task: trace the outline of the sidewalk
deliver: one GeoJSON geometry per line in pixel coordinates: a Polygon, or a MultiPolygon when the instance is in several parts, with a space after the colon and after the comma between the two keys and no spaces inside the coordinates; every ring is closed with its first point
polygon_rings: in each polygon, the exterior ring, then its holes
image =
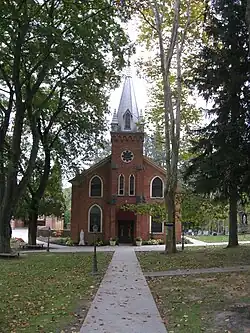
{"type": "Polygon", "coordinates": [[[199,274],[222,273],[241,272],[245,272],[250,271],[250,265],[240,265],[242,266],[224,267],[217,267],[207,268],[187,269],[181,269],[164,271],[150,272],[144,272],[144,276],[149,277],[153,277],[174,276],[195,275],[199,274]]]}
{"type": "Polygon", "coordinates": [[[167,333],[153,298],[141,269],[135,253],[133,247],[116,248],[113,258],[95,297],[83,324],[80,333],[142,333],[167,333]]]}
{"type": "Polygon", "coordinates": [[[198,240],[187,236],[184,237],[192,243],[192,245],[197,246],[205,246],[209,244],[203,241],[198,240]]]}

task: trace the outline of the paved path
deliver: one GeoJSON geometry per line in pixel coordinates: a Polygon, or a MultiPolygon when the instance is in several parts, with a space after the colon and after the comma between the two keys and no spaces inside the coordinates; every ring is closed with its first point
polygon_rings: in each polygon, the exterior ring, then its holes
{"type": "Polygon", "coordinates": [[[224,267],[203,268],[197,269],[186,269],[170,270],[166,271],[150,272],[144,272],[145,277],[154,277],[173,276],[194,275],[198,274],[217,273],[239,272],[250,271],[250,265],[242,265],[244,266],[224,267]]]}
{"type": "MultiPolygon", "coordinates": [[[[81,247],[75,246],[65,246],[57,244],[51,244],[51,252],[59,252],[63,253],[74,252],[93,252],[93,246],[85,246],[81,247]]],[[[194,243],[192,244],[185,244],[185,249],[186,247],[205,246],[225,246],[228,244],[227,242],[209,243],[204,242],[191,238],[184,236],[194,243]]],[[[144,245],[146,246],[136,247],[130,246],[130,248],[132,248],[136,251],[165,251],[165,245],[144,245]]],[[[28,228],[18,228],[13,230],[12,231],[12,236],[22,238],[26,243],[28,240],[28,228]]],[[[113,251],[118,247],[104,246],[102,247],[97,247],[97,252],[106,252],[113,251]]],[[[23,252],[41,252],[46,251],[46,249],[42,250],[38,250],[20,251],[23,252]]],[[[239,244],[250,244],[250,241],[240,241],[239,244]]],[[[37,241],[38,244],[42,244],[48,245],[45,242],[37,241]]],[[[177,248],[181,248],[181,244],[177,244],[177,248]]],[[[122,245],[118,248],[124,248],[129,246],[123,246],[122,245]]]]}
{"type": "Polygon", "coordinates": [[[155,303],[139,264],[136,256],[133,247],[116,248],[113,258],[107,271],[96,295],[81,329],[80,333],[167,333],[166,329],[163,323],[155,303]]]}
{"type": "Polygon", "coordinates": [[[187,236],[184,237],[191,242],[192,242],[193,245],[198,246],[206,246],[207,244],[206,242],[195,239],[187,236]]]}

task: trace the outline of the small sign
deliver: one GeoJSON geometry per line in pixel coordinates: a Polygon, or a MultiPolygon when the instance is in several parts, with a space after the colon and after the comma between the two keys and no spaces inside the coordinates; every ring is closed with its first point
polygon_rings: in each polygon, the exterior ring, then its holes
{"type": "Polygon", "coordinates": [[[174,226],[173,225],[173,223],[166,223],[165,226],[170,227],[174,226]]]}

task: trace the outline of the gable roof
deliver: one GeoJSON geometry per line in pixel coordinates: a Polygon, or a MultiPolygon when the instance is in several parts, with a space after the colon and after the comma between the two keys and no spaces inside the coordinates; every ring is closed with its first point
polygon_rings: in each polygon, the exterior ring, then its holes
{"type": "Polygon", "coordinates": [[[157,164],[156,164],[154,160],[146,156],[143,156],[143,160],[147,163],[155,168],[160,172],[166,176],[166,170],[162,167],[157,164]]]}
{"type": "Polygon", "coordinates": [[[100,167],[110,162],[111,162],[111,155],[109,155],[95,164],[89,168],[85,170],[81,173],[75,176],[73,179],[69,180],[70,183],[76,182],[80,180],[83,176],[85,176],[94,171],[100,167]]]}

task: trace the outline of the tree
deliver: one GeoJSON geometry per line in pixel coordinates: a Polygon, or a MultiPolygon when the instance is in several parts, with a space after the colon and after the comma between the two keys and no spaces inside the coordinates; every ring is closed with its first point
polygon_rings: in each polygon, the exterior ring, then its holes
{"type": "Polygon", "coordinates": [[[66,207],[66,203],[64,197],[62,187],[62,174],[60,165],[58,161],[59,160],[56,160],[53,167],[47,184],[46,189],[39,206],[39,215],[44,215],[46,216],[53,215],[57,217],[61,217],[64,212],[66,207]]]}
{"type": "MultiPolygon", "coordinates": [[[[116,17],[127,17],[122,8],[108,3],[104,0],[94,1],[60,1],[56,0],[32,1],[27,0],[21,1],[1,1],[0,8],[0,87],[2,93],[0,107],[0,167],[1,171],[0,186],[0,252],[10,252],[10,246],[9,237],[10,219],[18,201],[24,194],[34,169],[39,149],[39,142],[42,141],[39,125],[44,121],[45,127],[55,120],[55,114],[48,120],[42,117],[45,104],[55,95],[60,97],[64,91],[71,94],[64,95],[67,102],[70,98],[71,109],[76,109],[79,102],[86,107],[87,112],[92,112],[93,108],[102,100],[106,101],[107,87],[116,85],[117,79],[117,70],[121,69],[124,63],[123,56],[127,39],[116,17]],[[24,133],[27,125],[30,129],[29,133],[30,150],[21,173],[19,168],[22,163],[22,145],[28,139],[24,133]],[[45,98],[40,98],[45,88],[48,92],[45,98]],[[82,82],[80,91],[77,90],[82,82]]],[[[90,116],[95,119],[96,113],[90,116]]],[[[60,142],[62,148],[63,142],[60,142]]]]}
{"type": "Polygon", "coordinates": [[[213,115],[213,119],[208,126],[198,131],[197,140],[193,142],[193,150],[199,155],[191,160],[186,174],[195,186],[196,191],[210,193],[222,200],[228,200],[229,206],[229,247],[238,246],[237,227],[237,203],[245,192],[249,193],[249,168],[250,164],[249,155],[250,150],[249,139],[249,111],[250,91],[248,82],[250,71],[248,52],[248,31],[245,21],[246,0],[239,2],[227,0],[221,1],[217,0],[210,9],[206,22],[206,42],[194,61],[196,65],[192,73],[192,82],[205,99],[213,101],[213,106],[209,113],[213,115]]]}
{"type": "Polygon", "coordinates": [[[204,3],[190,0],[182,3],[180,0],[170,1],[151,1],[149,0],[144,2],[144,8],[138,10],[143,17],[142,30],[147,47],[152,51],[157,54],[153,60],[156,64],[156,67],[150,67],[149,75],[152,79],[156,76],[161,78],[159,84],[160,89],[161,107],[163,111],[165,165],[166,170],[165,201],[168,222],[174,226],[168,230],[168,235],[166,243],[166,252],[176,252],[175,224],[178,181],[178,170],[181,130],[182,100],[183,95],[182,74],[182,62],[185,55],[195,44],[201,25],[201,13],[203,15],[204,3]]]}

